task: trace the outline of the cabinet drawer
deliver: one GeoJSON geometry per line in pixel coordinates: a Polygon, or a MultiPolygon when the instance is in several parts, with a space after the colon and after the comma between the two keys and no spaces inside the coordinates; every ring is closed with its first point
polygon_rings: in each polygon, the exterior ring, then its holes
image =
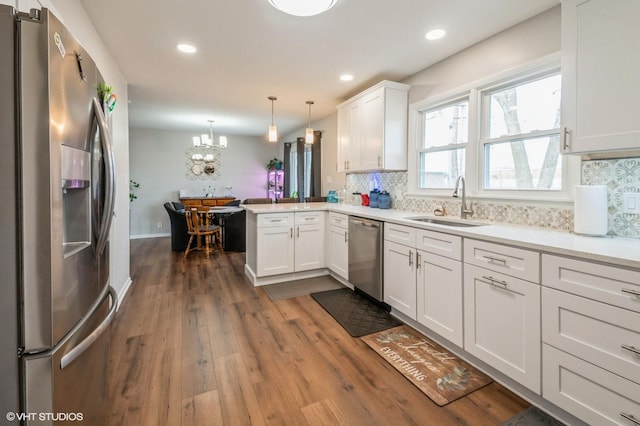
{"type": "Polygon", "coordinates": [[[539,283],[539,275],[540,256],[537,252],[481,241],[470,239],[465,239],[464,244],[464,262],[530,281],[539,283]]]}
{"type": "Polygon", "coordinates": [[[292,226],[294,222],[294,213],[270,213],[268,214],[258,214],[258,224],[257,226],[261,228],[279,226],[292,226]]]}
{"type": "Polygon", "coordinates": [[[201,206],[201,204],[200,200],[188,200],[184,199],[180,201],[187,207],[194,207],[201,206]]]}
{"type": "Polygon", "coordinates": [[[543,397],[563,409],[591,425],[631,425],[635,424],[622,415],[632,416],[636,419],[640,419],[640,385],[632,382],[548,345],[543,344],[543,397]]]}
{"type": "Polygon", "coordinates": [[[634,311],[640,313],[640,271],[634,271],[615,267],[550,255],[542,255],[542,281],[543,285],[579,295],[634,311]]]}
{"type": "Polygon", "coordinates": [[[325,213],[322,211],[315,211],[311,212],[295,212],[295,224],[298,225],[323,224],[324,222],[323,218],[325,213]]]}
{"type": "Polygon", "coordinates": [[[415,247],[417,229],[415,228],[405,226],[387,222],[384,226],[384,239],[390,241],[405,245],[412,247],[415,247]]]}
{"type": "Polygon", "coordinates": [[[329,212],[329,221],[330,225],[333,225],[346,229],[348,228],[348,215],[333,212],[329,212]]]}
{"type": "Polygon", "coordinates": [[[462,239],[461,237],[433,231],[418,229],[416,236],[416,248],[435,254],[447,257],[456,260],[461,260],[462,256],[462,239]]]}
{"type": "Polygon", "coordinates": [[[640,314],[548,288],[542,288],[542,319],[543,341],[576,356],[640,384],[640,314]]]}

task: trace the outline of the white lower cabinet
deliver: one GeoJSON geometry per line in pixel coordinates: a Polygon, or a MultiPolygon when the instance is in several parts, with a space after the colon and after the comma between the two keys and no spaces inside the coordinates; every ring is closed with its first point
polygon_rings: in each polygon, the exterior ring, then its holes
{"type": "Polygon", "coordinates": [[[348,216],[339,213],[329,212],[329,222],[327,232],[326,252],[325,252],[327,267],[336,274],[344,279],[348,280],[348,216]]]}
{"type": "Polygon", "coordinates": [[[417,321],[460,347],[463,347],[463,308],[462,285],[462,265],[460,261],[419,250],[417,256],[417,321]]]}
{"type": "Polygon", "coordinates": [[[387,223],[385,227],[384,258],[384,301],[394,308],[459,346],[463,345],[463,315],[461,245],[462,237],[387,223]]]}
{"type": "Polygon", "coordinates": [[[412,319],[416,320],[416,249],[390,241],[384,240],[384,289],[383,296],[384,302],[388,304],[393,308],[408,316],[412,319]]]}
{"type": "Polygon", "coordinates": [[[325,264],[324,250],[324,212],[316,211],[312,212],[288,213],[272,213],[259,215],[257,230],[257,254],[256,261],[257,267],[256,276],[260,277],[323,268],[325,264]]]}
{"type": "Polygon", "coordinates": [[[542,285],[543,397],[589,424],[606,425],[640,425],[640,271],[546,254],[542,258],[542,285]]]}
{"type": "Polygon", "coordinates": [[[543,372],[543,397],[547,400],[591,425],[637,425],[640,420],[640,385],[544,343],[543,348],[544,367],[543,372]]]}
{"type": "Polygon", "coordinates": [[[540,319],[540,285],[469,264],[464,264],[464,349],[480,359],[536,393],[540,393],[541,387],[540,381],[541,365],[540,348],[541,342],[540,319]]]}

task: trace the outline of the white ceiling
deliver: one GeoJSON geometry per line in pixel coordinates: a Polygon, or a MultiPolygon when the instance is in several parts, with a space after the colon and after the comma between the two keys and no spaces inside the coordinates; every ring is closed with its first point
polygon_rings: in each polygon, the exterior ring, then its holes
{"type": "Polygon", "coordinates": [[[214,130],[216,134],[264,136],[270,123],[271,105],[268,96],[275,95],[275,120],[281,135],[306,125],[308,113],[307,100],[313,100],[312,121],[333,113],[337,104],[361,90],[383,79],[399,81],[475,43],[558,4],[559,0],[339,0],[329,12],[313,17],[293,17],[276,10],[265,0],[108,0],[81,0],[97,29],[129,84],[129,110],[131,126],[208,133],[208,119],[215,119],[214,130]],[[448,34],[439,41],[426,41],[423,35],[432,28],[444,28],[448,34]],[[191,43],[199,49],[193,56],[176,50],[177,43],[191,43]],[[339,75],[346,72],[353,74],[355,80],[346,83],[339,80],[339,75]]]}

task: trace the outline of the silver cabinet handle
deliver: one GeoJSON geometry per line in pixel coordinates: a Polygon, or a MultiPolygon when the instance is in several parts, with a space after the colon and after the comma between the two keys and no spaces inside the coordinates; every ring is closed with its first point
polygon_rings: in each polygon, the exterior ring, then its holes
{"type": "Polygon", "coordinates": [[[507,282],[502,280],[498,280],[490,276],[482,276],[482,278],[488,281],[491,285],[502,288],[506,289],[508,284],[507,282]]]}
{"type": "Polygon", "coordinates": [[[382,158],[379,154],[377,157],[377,161],[378,167],[381,167],[382,158]]]}
{"type": "Polygon", "coordinates": [[[419,269],[420,267],[421,261],[421,257],[419,252],[417,252],[416,255],[416,268],[419,269]]]}
{"type": "Polygon", "coordinates": [[[484,255],[483,258],[487,259],[489,263],[497,264],[501,264],[504,266],[506,266],[507,261],[504,259],[486,255],[484,255]]]}
{"type": "Polygon", "coordinates": [[[305,217],[304,219],[305,221],[314,220],[317,218],[315,217],[305,217]]]}
{"type": "Polygon", "coordinates": [[[562,140],[563,151],[565,151],[565,152],[569,151],[570,143],[569,145],[570,135],[571,132],[566,126],[563,130],[562,140]]]}
{"type": "Polygon", "coordinates": [[[344,231],[344,239],[345,243],[348,242],[348,232],[346,231],[344,231]]]}
{"type": "Polygon", "coordinates": [[[624,345],[625,344],[621,345],[621,348],[631,352],[635,354],[640,356],[640,350],[634,347],[635,346],[624,345]]]}
{"type": "Polygon", "coordinates": [[[409,253],[409,266],[412,266],[413,264],[413,251],[410,250],[409,253]]]}
{"type": "Polygon", "coordinates": [[[290,238],[293,238],[293,228],[290,228],[290,238]]]}
{"type": "Polygon", "coordinates": [[[640,296],[640,291],[629,289],[621,289],[621,292],[637,296],[640,296]]]}
{"type": "Polygon", "coordinates": [[[620,416],[628,420],[637,425],[640,425],[640,420],[636,419],[633,415],[624,413],[620,413],[620,416]]]}
{"type": "Polygon", "coordinates": [[[272,223],[281,222],[282,222],[282,219],[270,219],[269,221],[272,223]]]}
{"type": "Polygon", "coordinates": [[[297,235],[296,235],[298,239],[300,236],[300,227],[297,227],[297,235]]]}

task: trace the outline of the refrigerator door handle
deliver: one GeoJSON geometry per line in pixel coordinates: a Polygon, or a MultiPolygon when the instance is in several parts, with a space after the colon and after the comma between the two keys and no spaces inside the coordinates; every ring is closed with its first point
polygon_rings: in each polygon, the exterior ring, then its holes
{"type": "Polygon", "coordinates": [[[94,96],[93,101],[93,109],[100,132],[100,138],[105,165],[105,176],[106,180],[105,185],[105,199],[104,210],[101,216],[101,221],[96,248],[97,256],[101,255],[105,248],[114,211],[115,187],[115,172],[114,157],[110,133],[108,127],[100,102],[94,96]]]}
{"type": "Polygon", "coordinates": [[[108,291],[108,295],[111,300],[111,305],[108,313],[103,321],[83,340],[61,358],[60,367],[63,370],[72,363],[87,349],[100,337],[105,330],[107,330],[114,318],[117,308],[117,295],[114,289],[109,286],[108,291]]]}

